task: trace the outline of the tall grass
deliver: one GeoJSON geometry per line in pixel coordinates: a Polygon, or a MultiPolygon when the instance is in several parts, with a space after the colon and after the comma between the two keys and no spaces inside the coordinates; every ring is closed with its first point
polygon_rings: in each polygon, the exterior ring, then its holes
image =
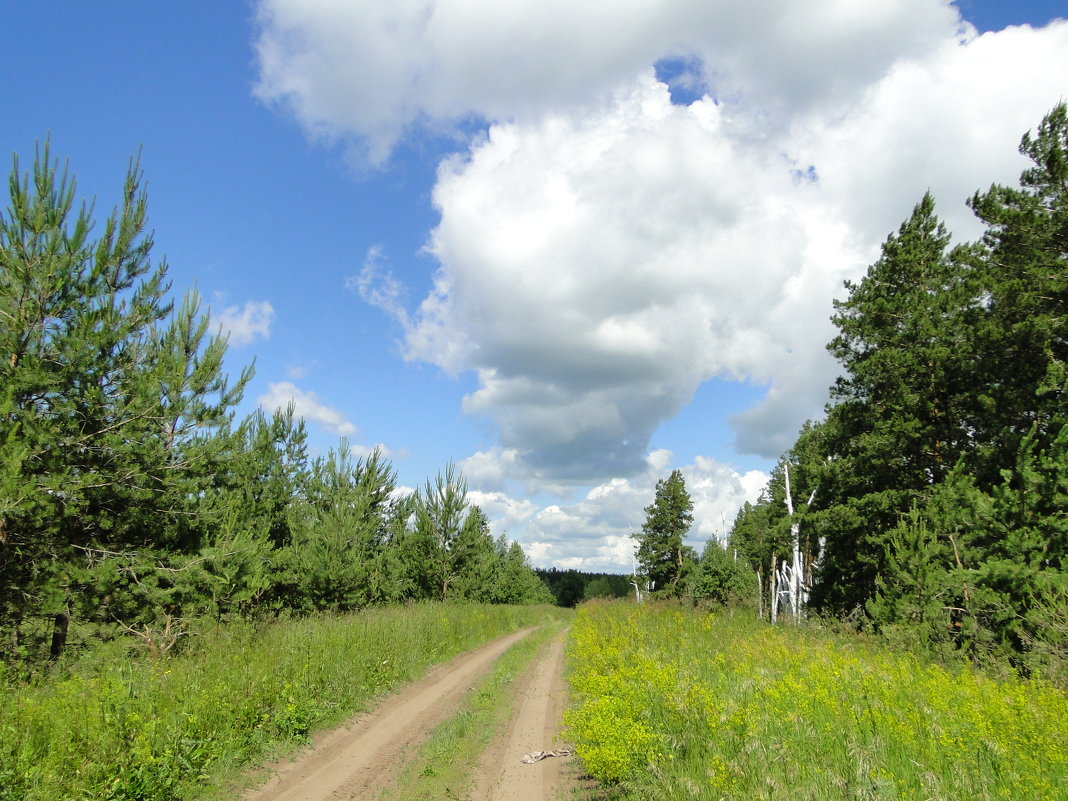
{"type": "Polygon", "coordinates": [[[166,801],[199,797],[282,744],[304,741],[314,728],[338,722],[364,707],[370,699],[423,673],[428,666],[520,627],[537,624],[557,613],[547,607],[454,606],[427,604],[344,616],[301,620],[262,626],[238,624],[219,627],[200,635],[181,655],[167,659],[96,658],[61,675],[0,689],[0,797],[3,801],[47,799],[148,799],[166,801]]]}
{"type": "Polygon", "coordinates": [[[588,771],[626,799],[961,799],[1065,799],[1068,786],[1068,697],[1046,683],[992,679],[966,667],[951,669],[880,648],[872,643],[789,625],[774,628],[754,622],[678,609],[605,604],[583,608],[572,629],[569,656],[570,681],[577,704],[567,715],[568,730],[588,771]]]}

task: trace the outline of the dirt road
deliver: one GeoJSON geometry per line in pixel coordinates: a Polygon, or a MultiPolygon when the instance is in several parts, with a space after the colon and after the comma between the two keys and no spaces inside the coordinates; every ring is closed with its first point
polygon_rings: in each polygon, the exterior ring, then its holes
{"type": "Polygon", "coordinates": [[[523,764],[522,757],[533,752],[559,750],[563,744],[557,741],[566,700],[566,694],[563,676],[563,634],[559,634],[544,648],[518,686],[515,714],[503,735],[493,742],[483,755],[476,774],[472,801],[552,801],[557,798],[564,798],[570,779],[572,757],[550,757],[531,764],[523,764]]]}
{"type": "MultiPolygon", "coordinates": [[[[456,714],[463,697],[499,656],[530,631],[524,630],[495,641],[437,668],[399,693],[384,699],[372,713],[360,715],[345,725],[316,739],[314,746],[300,755],[297,760],[280,767],[267,784],[242,796],[245,801],[315,801],[388,798],[392,781],[433,728],[456,714]]],[[[565,700],[562,675],[563,635],[558,635],[541,649],[530,669],[518,681],[515,715],[503,733],[486,750],[472,778],[472,801],[553,801],[565,784],[564,765],[571,757],[553,757],[530,765],[520,762],[525,754],[560,747],[555,741],[565,700]]]]}

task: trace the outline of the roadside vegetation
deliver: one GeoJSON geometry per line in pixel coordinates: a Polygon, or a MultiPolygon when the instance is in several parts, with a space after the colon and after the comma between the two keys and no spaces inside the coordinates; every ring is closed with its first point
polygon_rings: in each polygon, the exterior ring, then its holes
{"type": "Polygon", "coordinates": [[[1045,682],[1011,677],[997,680],[966,664],[939,664],[892,650],[866,637],[837,635],[808,625],[769,626],[747,615],[711,614],[678,606],[605,602],[582,606],[572,628],[568,659],[574,707],[566,716],[567,729],[588,772],[620,799],[829,799],[1056,800],[1068,785],[1068,697],[1045,682]]]}
{"type": "Polygon", "coordinates": [[[428,666],[519,628],[558,621],[566,613],[553,607],[421,604],[338,616],[325,616],[260,625],[236,622],[211,626],[191,638],[181,654],[164,658],[131,657],[127,650],[97,648],[83,660],[30,683],[5,687],[0,694],[0,800],[51,801],[58,799],[199,799],[272,753],[305,742],[312,731],[343,721],[387,691],[424,673],[428,666]]]}
{"type": "Polygon", "coordinates": [[[581,571],[574,569],[560,569],[553,567],[548,569],[535,568],[535,573],[549,589],[555,599],[557,605],[563,607],[575,607],[578,603],[599,598],[624,598],[633,595],[633,578],[624,575],[581,571]]]}

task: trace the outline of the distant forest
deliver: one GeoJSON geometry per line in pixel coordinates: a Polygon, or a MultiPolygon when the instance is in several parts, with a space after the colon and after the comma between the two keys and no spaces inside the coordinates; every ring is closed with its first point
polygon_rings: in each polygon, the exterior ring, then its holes
{"type": "Polygon", "coordinates": [[[630,576],[605,573],[585,572],[571,569],[561,570],[554,567],[549,569],[536,568],[535,572],[549,589],[557,605],[563,607],[575,607],[579,602],[601,598],[625,598],[634,594],[630,576]]]}

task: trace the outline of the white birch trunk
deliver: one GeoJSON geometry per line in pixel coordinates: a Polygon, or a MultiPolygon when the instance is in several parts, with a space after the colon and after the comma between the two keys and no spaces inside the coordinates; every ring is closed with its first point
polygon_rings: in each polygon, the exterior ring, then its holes
{"type": "Polygon", "coordinates": [[[785,497],[788,513],[791,520],[791,529],[792,562],[789,574],[789,604],[795,623],[800,619],[802,560],[800,549],[799,523],[795,518],[795,513],[792,501],[792,493],[790,481],[789,465],[785,462],[784,466],[785,484],[785,497]]]}
{"type": "Polygon", "coordinates": [[[797,616],[796,597],[793,590],[794,584],[791,567],[784,559],[780,566],[780,574],[779,578],[780,590],[780,596],[785,596],[785,603],[794,621],[797,622],[797,616]]]}
{"type": "MultiPolygon", "coordinates": [[[[800,578],[799,600],[801,609],[806,609],[809,601],[809,591],[815,567],[818,565],[822,557],[823,548],[825,541],[825,537],[821,537],[819,541],[819,550],[814,559],[810,558],[807,565],[804,565],[804,571],[800,578]]],[[[813,489],[806,503],[806,509],[810,509],[816,495],[816,489],[813,489]]]]}
{"type": "Polygon", "coordinates": [[[764,614],[763,605],[763,571],[758,568],[756,572],[758,580],[758,620],[763,620],[763,612],[764,614]]]}
{"type": "Polygon", "coordinates": [[[770,602],[771,607],[770,612],[770,622],[773,624],[777,622],[779,597],[778,593],[776,561],[776,556],[772,554],[770,578],[771,583],[770,602]]]}
{"type": "Polygon", "coordinates": [[[636,563],[634,558],[632,555],[632,572],[631,583],[635,589],[636,599],[636,603],[640,604],[642,601],[642,596],[638,580],[636,569],[636,563]]]}

